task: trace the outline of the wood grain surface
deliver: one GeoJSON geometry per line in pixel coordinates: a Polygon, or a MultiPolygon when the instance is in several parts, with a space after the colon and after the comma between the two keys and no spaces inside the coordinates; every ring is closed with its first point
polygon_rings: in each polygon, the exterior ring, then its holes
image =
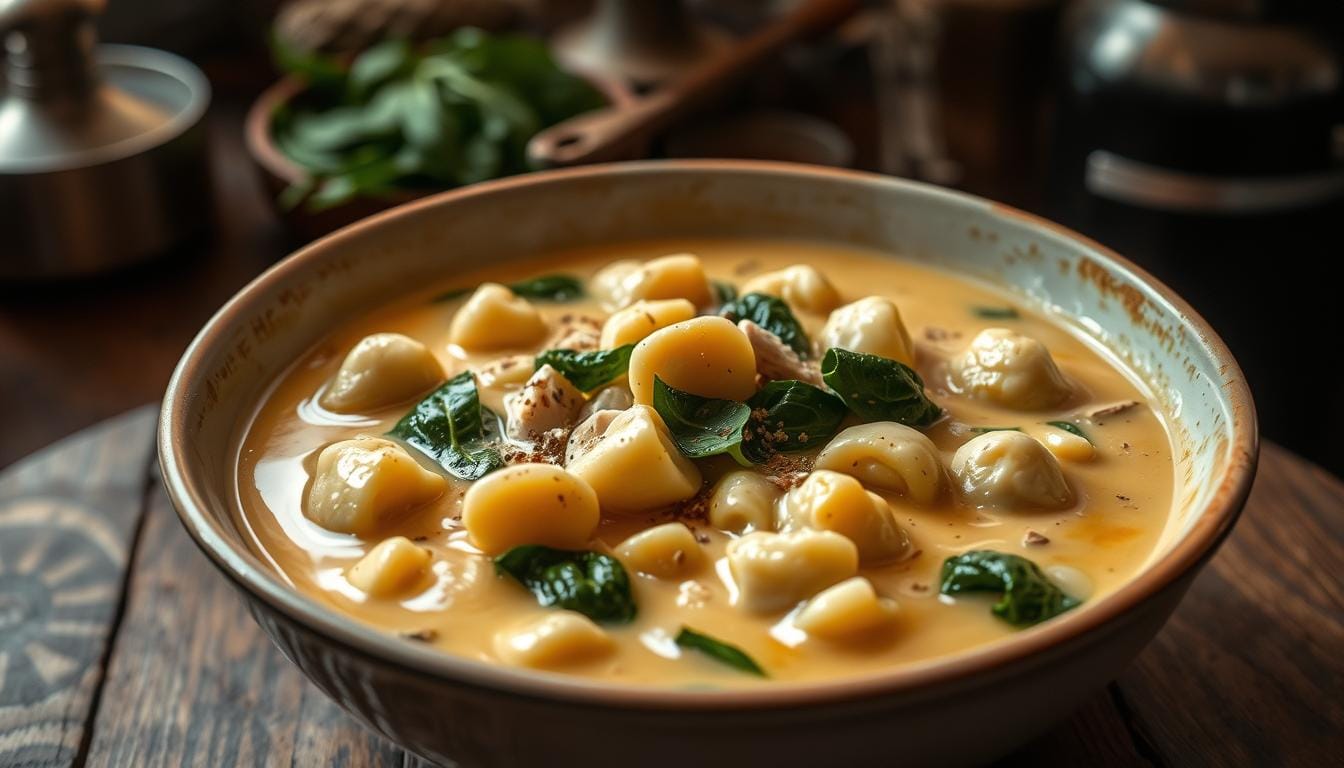
{"type": "MultiPolygon", "coordinates": [[[[13,466],[0,477],[0,766],[251,766],[255,765],[420,766],[422,762],[362,728],[304,679],[257,628],[230,584],[199,553],[177,520],[151,468],[154,411],[145,408],[76,436],[13,466]]],[[[1052,732],[1002,761],[1003,766],[1340,766],[1344,746],[1344,484],[1273,444],[1266,445],[1256,486],[1242,520],[1159,636],[1124,673],[1052,732]]]]}

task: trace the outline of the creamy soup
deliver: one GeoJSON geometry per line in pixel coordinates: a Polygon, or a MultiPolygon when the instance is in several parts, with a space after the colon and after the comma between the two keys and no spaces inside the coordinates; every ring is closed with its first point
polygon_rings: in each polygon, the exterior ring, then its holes
{"type": "Polygon", "coordinates": [[[367,625],[468,658],[625,683],[724,687],[858,675],[964,652],[1089,605],[1133,577],[1154,551],[1173,504],[1173,470],[1169,434],[1138,380],[1064,322],[982,284],[864,250],[810,242],[715,240],[631,243],[548,254],[542,259],[461,274],[341,324],[277,381],[244,434],[237,473],[241,516],[259,552],[300,592],[367,625]]]}

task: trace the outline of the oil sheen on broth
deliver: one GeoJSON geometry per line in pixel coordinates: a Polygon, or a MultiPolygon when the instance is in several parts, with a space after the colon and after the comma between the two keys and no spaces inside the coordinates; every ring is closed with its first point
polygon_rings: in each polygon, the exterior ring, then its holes
{"type": "Polygon", "coordinates": [[[1081,610],[1130,579],[1154,551],[1172,508],[1173,474],[1169,435],[1137,380],[1063,323],[975,282],[862,250],[806,242],[712,240],[630,243],[549,254],[545,258],[461,275],[337,326],[274,385],[244,434],[236,475],[241,516],[256,548],[298,591],[361,622],[464,657],[618,682],[672,686],[742,686],[862,675],[955,654],[1007,637],[1066,609],[1081,610]],[[745,428],[757,463],[745,467],[727,450],[707,458],[687,459],[672,433],[696,425],[668,419],[653,397],[654,377],[693,404],[750,399],[767,379],[796,380],[796,393],[842,422],[823,435],[791,434],[811,449],[788,453],[788,434],[760,421],[766,410],[755,406],[745,428]],[[475,491],[424,451],[386,435],[428,392],[467,370],[457,390],[478,393],[485,421],[505,433],[462,445],[468,456],[497,456],[510,466],[486,474],[475,491]],[[528,543],[552,548],[512,552],[522,566],[545,566],[522,555],[586,550],[623,562],[634,617],[547,606],[518,579],[497,568],[493,558],[528,543]],[[610,347],[636,342],[627,372],[584,396],[551,368],[532,381],[535,355],[554,347],[589,351],[605,341],[610,347]],[[900,379],[898,362],[913,365],[942,415],[924,425],[917,394],[888,410],[869,389],[900,379]],[[486,282],[507,285],[553,273],[578,277],[586,293],[563,301],[519,297],[486,282]],[[765,678],[676,638],[684,626],[743,652],[765,678]],[[783,301],[809,341],[803,361],[787,342],[789,324],[772,326],[766,296],[783,301]],[[971,563],[965,592],[945,585],[944,562],[966,552],[989,553],[971,563]],[[733,305],[759,325],[716,319],[725,284],[757,301],[733,305]],[[826,364],[855,366],[850,384],[817,375],[826,364]],[[994,576],[1015,571],[1021,595],[1002,596],[994,576]],[[828,345],[874,355],[830,359],[828,345]],[[608,324],[617,306],[650,300],[608,324]],[[1018,596],[1022,605],[991,608],[1018,596]]]}

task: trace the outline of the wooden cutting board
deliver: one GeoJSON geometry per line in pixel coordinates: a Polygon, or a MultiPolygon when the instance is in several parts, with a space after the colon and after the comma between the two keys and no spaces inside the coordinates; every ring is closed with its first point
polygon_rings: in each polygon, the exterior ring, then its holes
{"type": "MultiPolygon", "coordinates": [[[[146,407],[71,437],[0,473],[0,766],[418,765],[420,761],[361,727],[304,679],[257,628],[240,600],[185,534],[161,488],[153,448],[156,409],[146,407]]],[[[1267,443],[1247,512],[1165,629],[1126,671],[1054,731],[1001,762],[1007,766],[1170,766],[1209,765],[1323,766],[1344,764],[1344,484],[1281,448],[1267,443]]]]}

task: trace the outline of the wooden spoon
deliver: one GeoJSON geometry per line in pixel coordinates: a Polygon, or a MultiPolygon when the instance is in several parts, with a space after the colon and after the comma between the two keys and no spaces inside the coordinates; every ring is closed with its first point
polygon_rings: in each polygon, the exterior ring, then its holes
{"type": "Polygon", "coordinates": [[[707,106],[730,91],[755,69],[789,43],[825,33],[850,17],[862,7],[862,0],[805,0],[780,19],[742,41],[727,47],[664,88],[625,106],[605,108],[578,115],[537,133],[528,144],[528,158],[538,167],[557,167],[625,159],[652,137],[688,115],[707,106]]]}

